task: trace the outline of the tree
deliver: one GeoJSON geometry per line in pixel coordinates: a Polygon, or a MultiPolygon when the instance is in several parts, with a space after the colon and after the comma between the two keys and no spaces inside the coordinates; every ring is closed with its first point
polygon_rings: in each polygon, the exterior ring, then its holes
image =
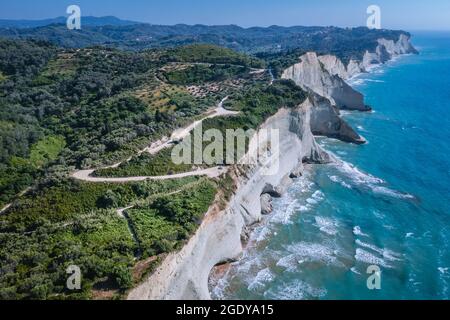
{"type": "Polygon", "coordinates": [[[114,280],[120,288],[124,290],[130,288],[133,284],[133,282],[131,274],[127,267],[122,265],[118,265],[120,266],[115,266],[112,273],[112,276],[114,280]]]}
{"type": "Polygon", "coordinates": [[[105,208],[105,209],[109,208],[113,208],[118,206],[118,198],[116,194],[111,190],[107,190],[105,194],[99,198],[97,204],[99,208],[105,208]]]}

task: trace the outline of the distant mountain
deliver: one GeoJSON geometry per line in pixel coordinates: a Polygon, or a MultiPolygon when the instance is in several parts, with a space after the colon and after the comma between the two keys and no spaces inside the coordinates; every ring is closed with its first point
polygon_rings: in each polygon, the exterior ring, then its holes
{"type": "MultiPolygon", "coordinates": [[[[67,17],[62,16],[54,18],[39,20],[12,20],[0,19],[0,28],[16,28],[20,29],[42,27],[57,24],[66,24],[67,17]]],[[[82,26],[121,26],[125,26],[130,25],[139,24],[139,22],[130,21],[126,20],[122,20],[116,17],[112,16],[99,17],[87,16],[82,16],[82,26]]]]}

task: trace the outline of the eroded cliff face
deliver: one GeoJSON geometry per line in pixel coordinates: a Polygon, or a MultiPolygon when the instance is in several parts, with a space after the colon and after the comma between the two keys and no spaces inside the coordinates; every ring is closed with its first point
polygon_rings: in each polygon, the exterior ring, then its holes
{"type": "Polygon", "coordinates": [[[309,95],[308,102],[311,106],[311,130],[314,135],[323,136],[340,140],[346,142],[358,144],[363,144],[367,141],[362,137],[346,122],[341,118],[339,110],[331,104],[331,102],[327,99],[311,92],[309,95]]]}
{"type": "Polygon", "coordinates": [[[318,57],[319,61],[323,64],[324,68],[332,75],[336,75],[340,77],[342,79],[348,79],[349,77],[347,69],[340,59],[333,55],[323,55],[318,57]]]}
{"type": "Polygon", "coordinates": [[[305,90],[312,90],[313,92],[330,100],[332,104],[341,109],[364,111],[371,110],[364,103],[364,96],[349,86],[338,74],[346,75],[347,74],[344,66],[340,60],[331,56],[326,56],[322,59],[325,63],[321,61],[315,52],[310,52],[300,57],[300,62],[290,67],[283,72],[282,79],[290,79],[305,90]]]}
{"type": "Polygon", "coordinates": [[[350,60],[347,66],[338,58],[332,55],[326,55],[318,56],[312,52],[305,54],[299,58],[300,62],[285,70],[281,77],[294,80],[299,85],[305,89],[307,88],[320,95],[330,100],[332,104],[341,109],[345,109],[365,111],[369,111],[371,109],[364,105],[363,96],[347,85],[345,81],[363,72],[366,72],[375,65],[382,64],[399,55],[406,54],[414,54],[418,53],[410,42],[410,37],[406,34],[400,34],[398,41],[382,39],[377,40],[378,44],[374,52],[365,51],[362,61],[350,60]]]}
{"type": "MultiPolygon", "coordinates": [[[[310,123],[313,105],[308,99],[301,105],[294,109],[282,109],[263,124],[260,129],[278,129],[280,135],[279,156],[279,163],[272,162],[264,163],[257,161],[245,166],[236,165],[231,172],[237,185],[237,190],[225,210],[219,212],[211,211],[207,214],[199,229],[182,250],[167,257],[157,271],[142,284],[130,292],[128,299],[210,299],[210,294],[208,290],[208,280],[210,272],[217,264],[239,258],[242,253],[242,240],[245,236],[247,227],[262,220],[262,213],[270,213],[271,196],[281,196],[285,191],[294,178],[301,175],[303,162],[324,163],[330,161],[329,157],[316,143],[310,128],[310,123]],[[277,166],[276,174],[266,175],[272,165],[277,166]]],[[[271,155],[274,151],[269,147],[266,152],[271,155]]]]}
{"type": "Polygon", "coordinates": [[[384,63],[399,55],[408,54],[417,54],[418,52],[412,45],[410,42],[410,37],[405,34],[401,34],[397,41],[392,40],[380,39],[378,41],[378,45],[375,52],[371,52],[367,51],[365,52],[363,60],[360,64],[361,70],[366,71],[375,65],[384,63]]]}

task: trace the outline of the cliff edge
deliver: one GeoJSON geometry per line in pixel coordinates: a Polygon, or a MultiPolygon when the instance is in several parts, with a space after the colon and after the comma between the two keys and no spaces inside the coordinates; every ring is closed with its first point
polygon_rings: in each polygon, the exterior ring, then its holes
{"type": "Polygon", "coordinates": [[[317,94],[326,98],[334,105],[340,109],[363,111],[370,111],[370,108],[365,105],[363,95],[352,88],[341,78],[337,75],[342,73],[343,64],[337,57],[334,61],[335,65],[330,64],[326,65],[320,61],[318,55],[314,52],[309,52],[300,57],[300,62],[286,69],[282,75],[282,79],[290,79],[305,90],[310,90],[317,94]],[[333,75],[329,70],[334,73],[333,75]]]}

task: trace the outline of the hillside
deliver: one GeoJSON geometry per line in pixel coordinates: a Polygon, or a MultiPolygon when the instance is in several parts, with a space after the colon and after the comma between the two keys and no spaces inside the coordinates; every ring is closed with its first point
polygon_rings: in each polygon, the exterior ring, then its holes
{"type": "MultiPolygon", "coordinates": [[[[61,16],[56,18],[37,20],[16,20],[0,19],[0,28],[16,28],[20,29],[25,28],[33,28],[40,27],[57,24],[65,24],[68,17],[61,16]]],[[[83,19],[83,26],[106,26],[104,25],[121,26],[139,24],[139,22],[124,20],[112,16],[98,17],[89,16],[85,16],[83,19]]]]}
{"type": "MultiPolygon", "coordinates": [[[[272,78],[267,67],[272,67],[277,74],[288,64],[295,63],[295,57],[302,49],[284,52],[251,56],[242,52],[205,43],[167,48],[154,48],[136,51],[104,46],[76,48],[61,47],[42,40],[0,39],[0,208],[5,208],[0,215],[0,299],[102,299],[123,298],[130,289],[140,284],[168,254],[178,251],[193,235],[209,210],[217,212],[226,208],[235,191],[236,179],[228,171],[230,159],[216,163],[174,164],[170,152],[180,141],[175,132],[185,132],[199,121],[203,123],[203,130],[212,129],[224,133],[226,129],[258,129],[263,123],[282,124],[286,135],[293,138],[295,149],[288,140],[284,142],[287,175],[298,176],[302,173],[293,171],[302,161],[317,162],[326,161],[326,156],[315,142],[312,132],[316,124],[315,112],[333,117],[334,124],[358,135],[339,118],[338,111],[325,99],[311,99],[311,94],[291,80],[277,80],[272,78]],[[65,287],[66,269],[70,264],[82,267],[83,281],[82,290],[70,291],[65,287]],[[206,167],[219,174],[203,175],[197,173],[206,167]],[[174,174],[184,174],[177,179],[173,179],[174,174]],[[101,179],[94,181],[84,178],[88,177],[101,179]],[[121,178],[111,182],[106,178],[121,178]]],[[[370,48],[378,32],[359,35],[368,41],[345,49],[338,40],[346,34],[356,38],[358,30],[299,28],[306,36],[324,37],[324,31],[337,32],[336,39],[309,42],[326,50],[327,44],[345,56],[361,55],[370,48]]],[[[263,44],[267,30],[229,27],[237,33],[264,33],[254,41],[263,44]]],[[[273,190],[267,190],[264,179],[258,179],[262,193],[279,194],[278,185],[282,176],[273,181],[273,190]]],[[[197,28],[201,33],[204,27],[174,26],[160,29],[161,36],[171,29],[188,33],[197,28]]],[[[260,195],[249,187],[255,215],[260,215],[260,195]]],[[[67,34],[58,25],[23,31],[58,29],[65,40],[67,34]]],[[[227,27],[206,27],[210,31],[221,32],[227,27]]],[[[140,25],[123,27],[129,30],[149,27],[140,25]]],[[[88,33],[80,33],[86,42],[92,44],[88,33]]],[[[329,75],[322,63],[316,70],[329,75]]],[[[399,33],[386,31],[387,37],[395,37],[399,33]]],[[[243,208],[240,202],[235,200],[236,207],[243,208]]],[[[104,32],[116,27],[103,27],[104,32]]],[[[227,39],[233,39],[232,31],[227,39]]]]}
{"type": "MultiPolygon", "coordinates": [[[[0,278],[0,299],[47,299],[119,297],[143,278],[166,253],[180,248],[195,230],[214,199],[219,186],[223,197],[228,186],[220,179],[193,177],[163,181],[147,181],[117,184],[83,182],[70,179],[70,173],[77,169],[92,168],[125,160],[158,139],[210,112],[224,96],[229,95],[233,104],[245,99],[238,94],[252,87],[254,97],[260,96],[261,102],[245,109],[246,116],[219,121],[209,120],[205,127],[225,128],[238,126],[252,115],[254,127],[284,104],[298,104],[305,98],[300,88],[282,82],[276,86],[287,93],[275,96],[267,87],[270,78],[261,73],[251,74],[254,65],[261,66],[264,62],[226,49],[209,46],[182,48],[175,50],[154,50],[139,52],[128,52],[98,47],[79,50],[63,49],[44,42],[0,40],[0,68],[2,76],[0,86],[0,195],[0,206],[13,202],[0,216],[1,265],[0,278]],[[81,265],[84,276],[82,291],[70,292],[65,287],[65,270],[69,264],[81,265]],[[201,72],[194,72],[198,67],[207,72],[208,78],[201,72]],[[181,72],[186,77],[179,81],[181,72]]],[[[155,158],[130,160],[131,169],[126,165],[109,175],[129,174],[136,170],[169,173],[191,171],[191,166],[170,167],[170,153],[162,153],[155,158]]]]}
{"type": "Polygon", "coordinates": [[[266,28],[259,27],[245,28],[233,25],[223,26],[189,25],[178,25],[170,26],[143,24],[135,24],[123,26],[112,25],[96,26],[87,25],[80,30],[72,31],[67,29],[65,25],[51,25],[28,29],[12,28],[6,28],[0,29],[0,36],[19,39],[29,38],[46,40],[63,47],[83,47],[95,45],[107,45],[129,50],[138,50],[148,48],[155,48],[170,47],[195,43],[208,43],[230,48],[238,51],[250,53],[267,52],[277,52],[295,49],[301,49],[305,51],[312,51],[332,53],[347,59],[355,58],[361,58],[361,52],[367,49],[371,51],[375,49],[377,39],[381,38],[397,40],[400,34],[407,34],[402,31],[380,30],[370,30],[364,27],[346,29],[334,27],[304,27],[300,26],[290,27],[273,26],[266,28]]]}

